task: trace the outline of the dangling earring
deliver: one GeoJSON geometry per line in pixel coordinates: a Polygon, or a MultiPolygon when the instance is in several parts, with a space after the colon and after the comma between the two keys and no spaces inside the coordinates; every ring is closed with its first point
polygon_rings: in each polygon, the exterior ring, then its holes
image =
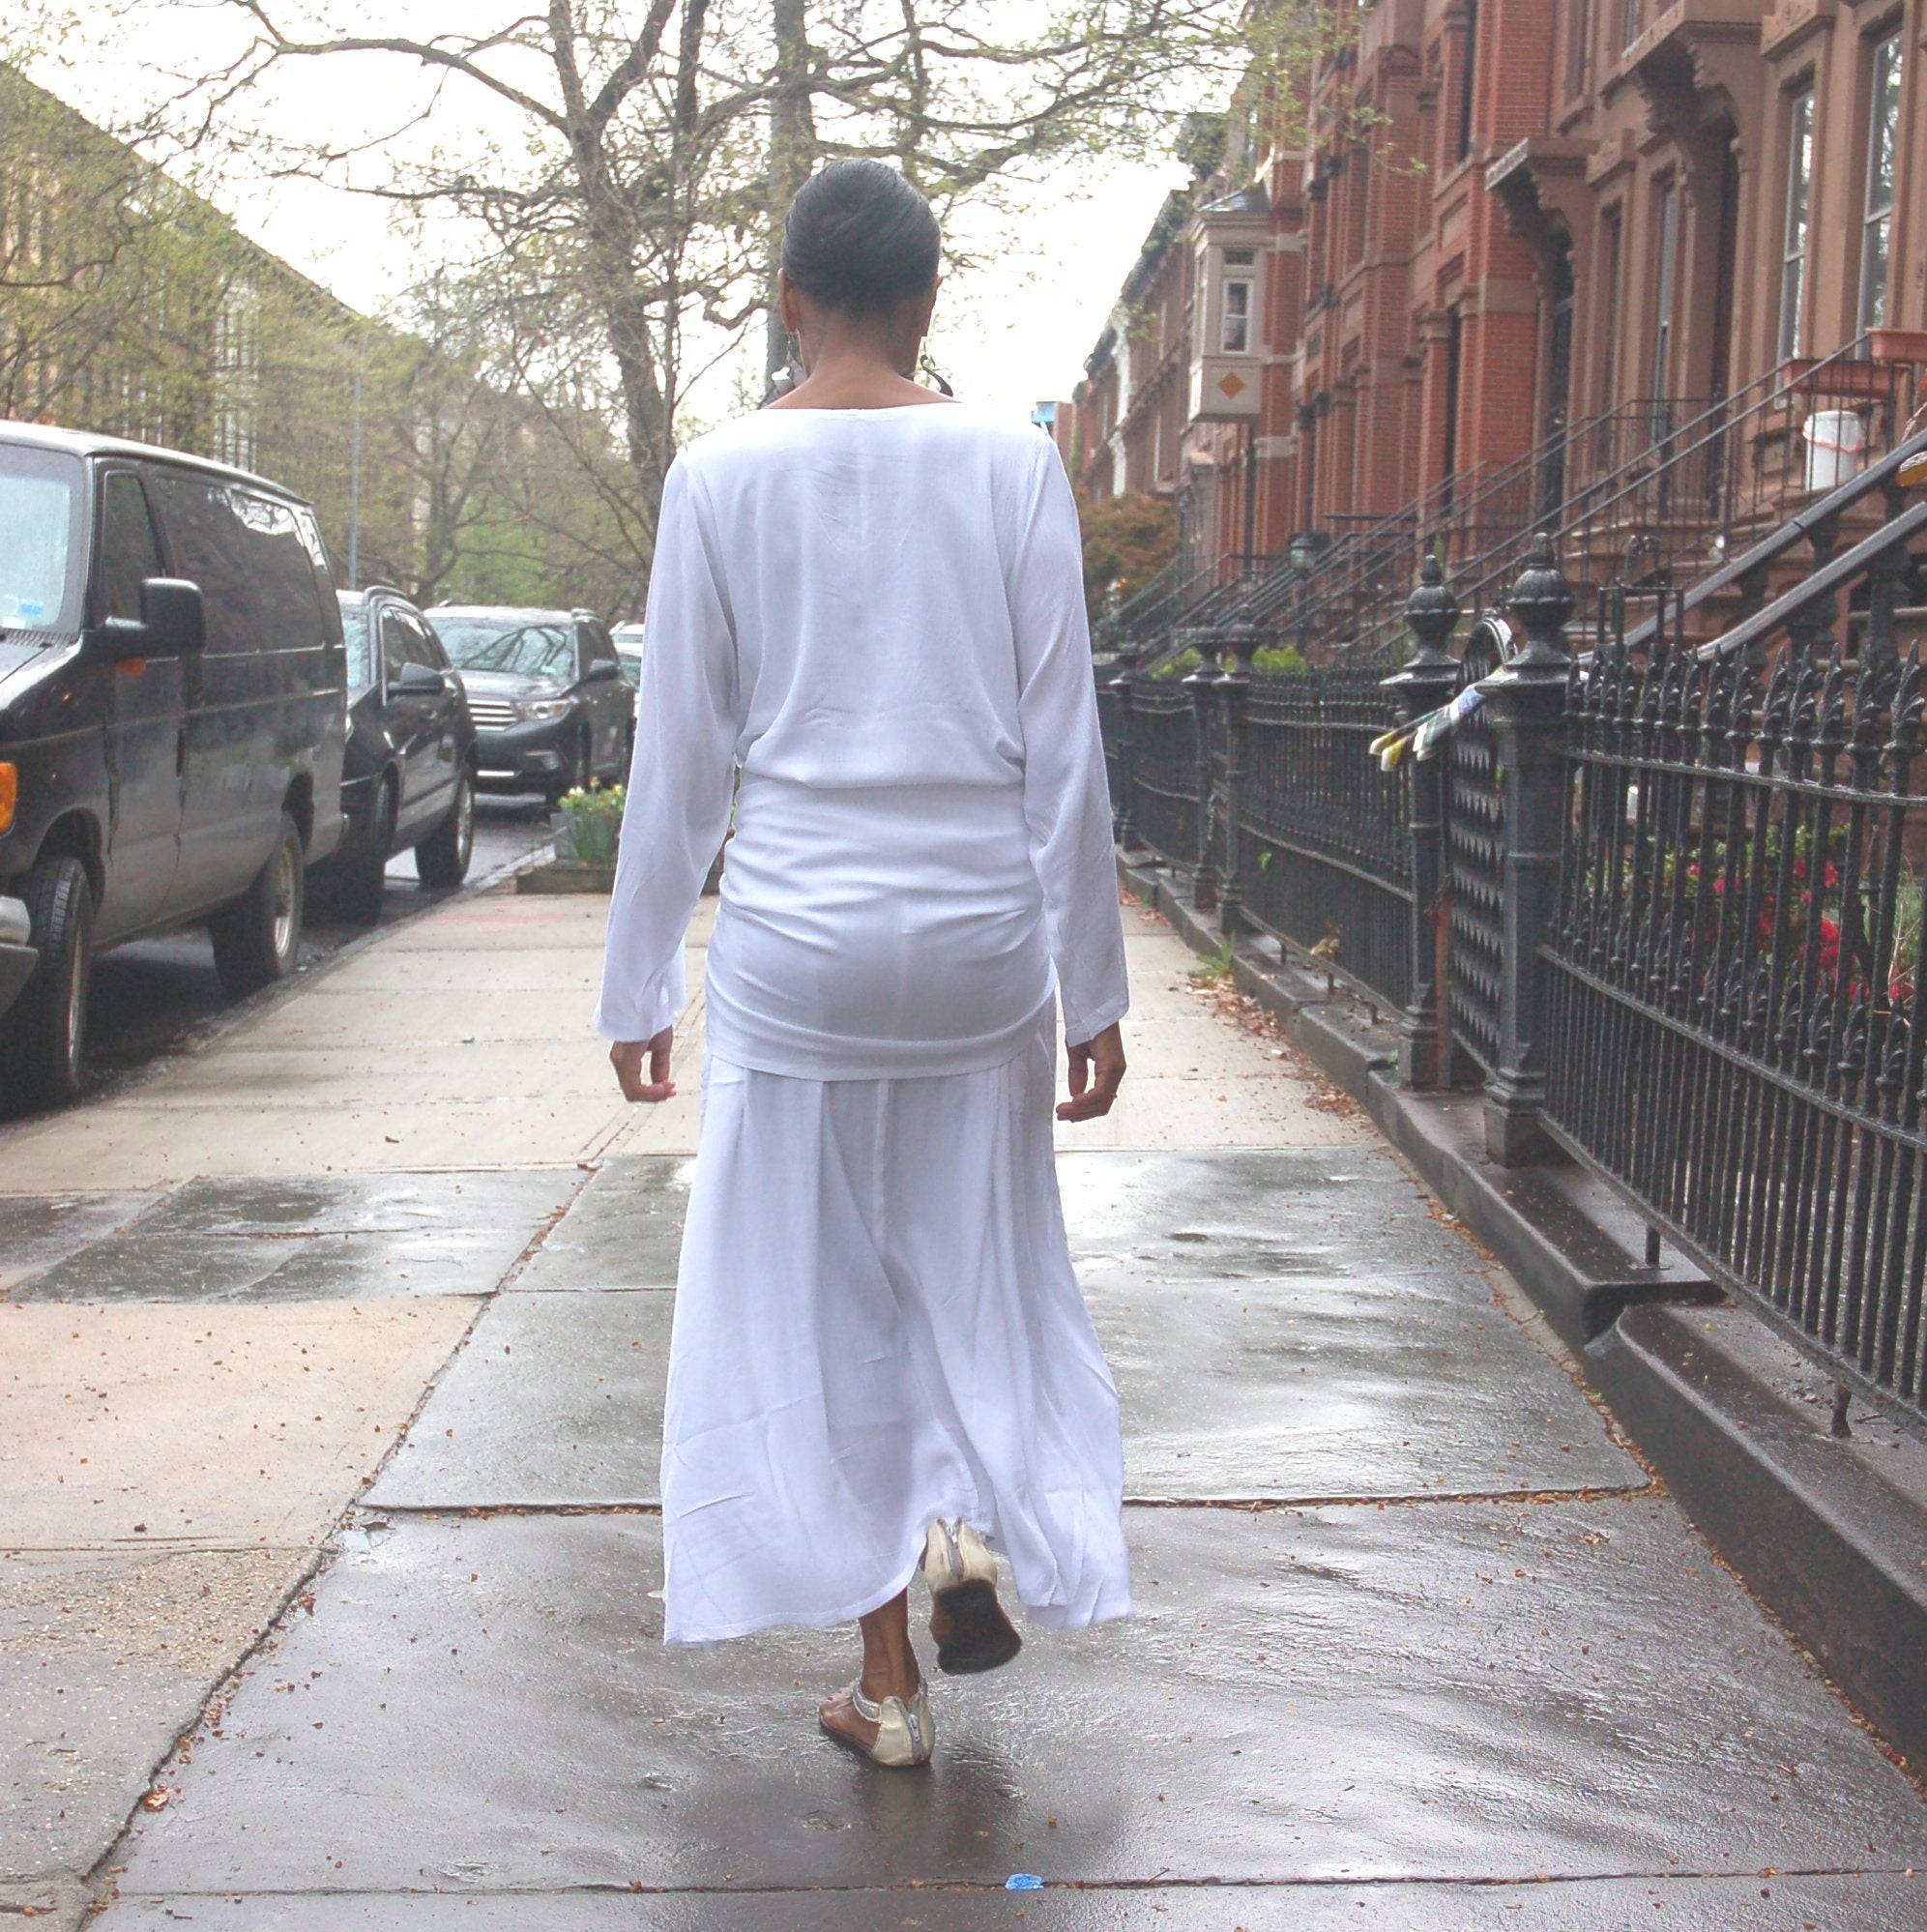
{"type": "Polygon", "coordinates": [[[925,349],[920,355],[920,366],[921,371],[928,376],[939,393],[947,397],[954,398],[954,392],[951,386],[937,368],[925,349]]]}
{"type": "Polygon", "coordinates": [[[788,336],[789,361],[788,366],[792,386],[803,381],[805,372],[802,361],[802,347],[800,336],[796,331],[789,331],[788,336]]]}

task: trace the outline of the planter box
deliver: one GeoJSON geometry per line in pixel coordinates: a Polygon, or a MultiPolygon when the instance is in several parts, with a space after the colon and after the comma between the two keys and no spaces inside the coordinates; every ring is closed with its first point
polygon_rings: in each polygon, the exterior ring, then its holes
{"type": "Polygon", "coordinates": [[[553,894],[610,893],[615,878],[615,864],[599,865],[558,861],[518,874],[515,883],[517,893],[553,894]]]}
{"type": "Polygon", "coordinates": [[[1927,365],[1927,331],[1882,327],[1869,331],[1869,353],[1872,360],[1927,365]]]}

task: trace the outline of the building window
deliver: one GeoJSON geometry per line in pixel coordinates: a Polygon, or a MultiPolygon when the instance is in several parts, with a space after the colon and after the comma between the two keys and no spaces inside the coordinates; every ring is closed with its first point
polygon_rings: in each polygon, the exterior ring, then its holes
{"type": "Polygon", "coordinates": [[[1641,26],[1641,0],[1621,0],[1620,13],[1620,45],[1622,49],[1630,46],[1639,34],[1641,26]]]}
{"type": "Polygon", "coordinates": [[[1227,278],[1223,284],[1220,342],[1221,351],[1228,354],[1246,354],[1251,346],[1251,331],[1253,281],[1247,277],[1227,278]]]}
{"type": "Polygon", "coordinates": [[[1602,355],[1600,361],[1600,390],[1597,403],[1603,412],[1616,404],[1620,395],[1620,353],[1623,216],[1621,209],[1616,206],[1603,217],[1601,295],[1604,307],[1601,321],[1602,355]]]}
{"type": "Polygon", "coordinates": [[[1651,396],[1657,402],[1670,395],[1671,360],[1675,318],[1674,314],[1679,245],[1679,189],[1677,180],[1669,177],[1659,186],[1657,217],[1658,249],[1655,278],[1655,312],[1651,396]]]}
{"type": "Polygon", "coordinates": [[[1570,0],[1566,13],[1568,37],[1565,52],[1565,89],[1568,99],[1577,98],[1584,89],[1592,15],[1591,0],[1570,0]]]}
{"type": "Polygon", "coordinates": [[[1467,0],[1465,13],[1457,144],[1457,156],[1462,161],[1472,155],[1474,122],[1474,90],[1476,78],[1476,58],[1478,24],[1476,0],[1467,0]]]}
{"type": "Polygon", "coordinates": [[[1798,353],[1803,336],[1810,195],[1813,158],[1814,98],[1810,82],[1792,97],[1789,106],[1788,168],[1780,300],[1779,358],[1783,361],[1798,353]]]}
{"type": "Polygon", "coordinates": [[[1893,201],[1895,154],[1899,128],[1901,66],[1901,37],[1895,32],[1877,44],[1872,50],[1868,146],[1859,302],[1859,333],[1883,325],[1886,318],[1893,201]]]}

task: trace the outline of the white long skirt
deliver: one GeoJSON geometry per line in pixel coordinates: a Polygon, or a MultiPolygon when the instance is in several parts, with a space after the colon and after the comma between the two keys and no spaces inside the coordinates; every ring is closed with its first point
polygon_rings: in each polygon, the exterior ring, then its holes
{"type": "Polygon", "coordinates": [[[712,1055],[705,1066],[702,1120],[674,1314],[662,1462],[666,1641],[708,1644],[776,1625],[823,1626],[848,1622],[889,1601],[914,1577],[931,1518],[964,1518],[1007,1557],[1018,1598],[1035,1622],[1067,1628],[1130,1612],[1122,1515],[1123,1466],[1116,1390],[1070,1267],[1052,1153],[1055,1031],[1044,1024],[1015,1059],[987,1070],[929,1077],[818,1081],[745,1069],[712,1055]]]}

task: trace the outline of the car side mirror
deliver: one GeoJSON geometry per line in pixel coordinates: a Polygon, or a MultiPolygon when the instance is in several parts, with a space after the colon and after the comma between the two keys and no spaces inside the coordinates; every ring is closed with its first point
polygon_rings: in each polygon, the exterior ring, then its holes
{"type": "Polygon", "coordinates": [[[584,673],[584,682],[601,682],[620,677],[620,665],[605,659],[594,659],[588,665],[584,673]]]}
{"type": "Polygon", "coordinates": [[[438,669],[415,660],[405,660],[390,680],[390,689],[395,693],[417,695],[434,695],[444,693],[448,688],[446,676],[438,669]]]}
{"type": "Polygon", "coordinates": [[[141,629],[147,633],[147,648],[150,655],[186,657],[202,654],[206,647],[205,603],[200,586],[190,581],[157,577],[143,580],[140,587],[141,629]]]}

